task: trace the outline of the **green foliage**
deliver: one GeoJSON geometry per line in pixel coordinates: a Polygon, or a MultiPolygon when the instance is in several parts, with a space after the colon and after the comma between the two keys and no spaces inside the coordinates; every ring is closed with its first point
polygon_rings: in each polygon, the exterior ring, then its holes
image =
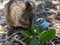
{"type": "Polygon", "coordinates": [[[54,29],[50,29],[50,30],[43,31],[43,32],[39,34],[39,38],[41,41],[41,43],[43,43],[47,41],[52,40],[55,38],[55,30],[54,29]]]}
{"type": "Polygon", "coordinates": [[[22,35],[23,35],[29,39],[25,40],[28,41],[26,42],[30,44],[28,45],[38,45],[38,42],[41,42],[42,45],[44,45],[44,43],[50,40],[53,40],[55,37],[55,32],[56,34],[55,29],[50,29],[44,30],[47,26],[45,28],[45,25],[41,26],[43,25],[39,26],[35,25],[33,28],[32,26],[28,29],[30,30],[21,30],[22,35]],[[43,29],[41,29],[42,26],[43,29]],[[43,26],[44,26],[44,27],[43,28],[43,26]]]}
{"type": "Polygon", "coordinates": [[[32,41],[31,39],[30,45],[38,45],[38,43],[37,39],[33,39],[32,41]]]}
{"type": "Polygon", "coordinates": [[[33,35],[29,32],[25,30],[21,30],[23,31],[19,31],[21,32],[23,36],[29,37],[33,35]]]}

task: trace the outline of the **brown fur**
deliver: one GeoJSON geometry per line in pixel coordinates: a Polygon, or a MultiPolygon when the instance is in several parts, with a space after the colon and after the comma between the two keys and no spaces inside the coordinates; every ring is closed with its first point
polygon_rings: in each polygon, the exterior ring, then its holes
{"type": "Polygon", "coordinates": [[[20,26],[24,28],[26,28],[30,25],[31,25],[33,21],[35,16],[33,12],[34,7],[33,3],[32,3],[28,1],[24,2],[25,1],[14,0],[10,0],[7,5],[6,5],[4,10],[4,14],[6,17],[7,24],[11,27],[12,26],[20,26]]]}

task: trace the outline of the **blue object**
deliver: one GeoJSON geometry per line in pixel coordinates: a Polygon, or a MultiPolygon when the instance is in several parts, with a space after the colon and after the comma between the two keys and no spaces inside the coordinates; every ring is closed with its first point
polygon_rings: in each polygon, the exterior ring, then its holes
{"type": "Polygon", "coordinates": [[[49,27],[50,24],[51,26],[51,23],[44,21],[46,22],[43,22],[40,26],[40,28],[44,30],[45,29],[49,27]]]}

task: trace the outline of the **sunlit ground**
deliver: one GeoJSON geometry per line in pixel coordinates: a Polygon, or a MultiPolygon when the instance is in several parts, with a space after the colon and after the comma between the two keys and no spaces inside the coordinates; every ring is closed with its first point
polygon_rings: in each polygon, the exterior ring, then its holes
{"type": "Polygon", "coordinates": [[[3,3],[0,3],[0,9],[3,9],[4,7],[3,3]]]}
{"type": "Polygon", "coordinates": [[[60,4],[60,2],[58,0],[56,1],[52,1],[53,4],[60,4]]]}
{"type": "Polygon", "coordinates": [[[1,41],[0,44],[1,45],[2,45],[1,41]]]}

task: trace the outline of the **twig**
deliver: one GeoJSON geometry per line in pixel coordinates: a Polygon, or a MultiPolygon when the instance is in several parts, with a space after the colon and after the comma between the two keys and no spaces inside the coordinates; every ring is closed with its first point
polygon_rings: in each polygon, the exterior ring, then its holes
{"type": "Polygon", "coordinates": [[[21,40],[20,40],[16,38],[11,38],[13,39],[20,42],[21,44],[26,45],[26,43],[21,40]]]}
{"type": "Polygon", "coordinates": [[[11,37],[13,36],[17,33],[13,33],[12,35],[8,37],[7,35],[6,39],[3,39],[3,41],[7,41],[9,38],[13,38],[11,37]]]}

